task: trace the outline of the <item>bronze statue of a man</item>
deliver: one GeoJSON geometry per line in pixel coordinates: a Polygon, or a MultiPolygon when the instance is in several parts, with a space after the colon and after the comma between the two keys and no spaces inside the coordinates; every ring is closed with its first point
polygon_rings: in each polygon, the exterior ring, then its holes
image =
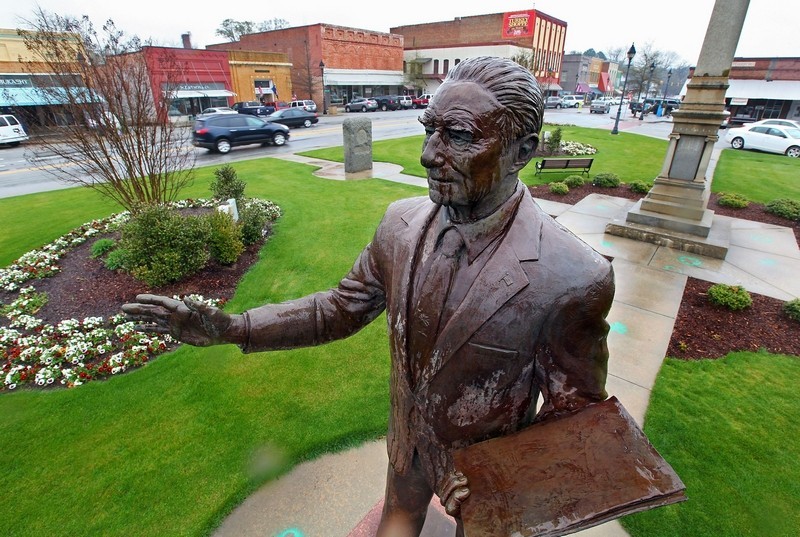
{"type": "Polygon", "coordinates": [[[235,342],[245,353],[316,345],[351,335],[386,310],[391,348],[391,411],[387,441],[389,460],[385,501],[379,536],[419,536],[432,495],[436,494],[457,522],[457,535],[464,535],[459,506],[469,496],[469,482],[453,465],[453,450],[484,440],[512,433],[534,422],[605,399],[608,324],[605,320],[614,296],[613,273],[609,262],[550,218],[535,203],[517,175],[535,154],[543,113],[543,100],[538,84],[529,71],[506,59],[479,57],[464,60],[451,71],[420,118],[426,133],[421,160],[428,173],[429,196],[400,200],[390,205],[374,236],[337,287],[286,303],[265,305],[234,316],[201,304],[143,294],[123,310],[155,331],[167,332],[193,346],[235,342]],[[535,411],[540,393],[543,399],[541,410],[535,411]]]}

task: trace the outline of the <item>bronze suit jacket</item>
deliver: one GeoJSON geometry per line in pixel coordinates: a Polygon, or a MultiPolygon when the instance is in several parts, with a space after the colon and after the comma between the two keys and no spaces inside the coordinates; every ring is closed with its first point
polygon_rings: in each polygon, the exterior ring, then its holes
{"type": "Polygon", "coordinates": [[[605,320],[614,296],[613,272],[609,262],[553,220],[538,207],[523,184],[525,192],[516,215],[501,243],[473,282],[465,298],[444,327],[436,341],[430,365],[415,386],[412,380],[407,337],[409,302],[416,249],[438,208],[427,197],[406,199],[391,204],[371,241],[336,288],[286,303],[262,306],[245,313],[249,328],[249,341],[242,347],[246,352],[314,345],[352,335],[386,309],[391,349],[391,411],[387,441],[390,461],[397,473],[406,473],[416,450],[433,490],[439,494],[447,473],[453,469],[452,449],[513,432],[533,422],[538,394],[544,396],[539,418],[604,399],[608,352],[606,342],[608,326],[605,320]]]}

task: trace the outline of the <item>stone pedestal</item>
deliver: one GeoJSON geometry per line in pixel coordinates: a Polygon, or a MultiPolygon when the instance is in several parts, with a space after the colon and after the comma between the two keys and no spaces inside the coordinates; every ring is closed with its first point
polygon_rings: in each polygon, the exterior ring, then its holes
{"type": "Polygon", "coordinates": [[[347,178],[358,178],[365,175],[364,172],[370,173],[372,169],[372,127],[371,120],[367,118],[346,118],[343,123],[343,134],[344,150],[345,172],[347,178]],[[353,177],[349,176],[353,173],[353,177]]]}

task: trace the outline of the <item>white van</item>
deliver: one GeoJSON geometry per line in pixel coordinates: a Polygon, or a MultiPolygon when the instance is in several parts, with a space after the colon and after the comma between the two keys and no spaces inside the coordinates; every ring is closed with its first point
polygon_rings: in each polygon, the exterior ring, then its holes
{"type": "Polygon", "coordinates": [[[4,114],[0,116],[0,144],[7,144],[12,146],[16,146],[20,144],[20,142],[27,141],[29,138],[23,127],[14,115],[4,114]]]}

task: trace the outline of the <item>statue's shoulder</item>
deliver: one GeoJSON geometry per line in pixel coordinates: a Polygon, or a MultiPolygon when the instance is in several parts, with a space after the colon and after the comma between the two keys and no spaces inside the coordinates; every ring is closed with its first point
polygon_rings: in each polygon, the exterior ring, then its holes
{"type": "Polygon", "coordinates": [[[418,216],[426,214],[434,208],[433,202],[426,196],[419,196],[421,197],[406,198],[396,201],[390,204],[386,211],[384,222],[393,222],[402,221],[408,223],[414,221],[418,216]]]}

